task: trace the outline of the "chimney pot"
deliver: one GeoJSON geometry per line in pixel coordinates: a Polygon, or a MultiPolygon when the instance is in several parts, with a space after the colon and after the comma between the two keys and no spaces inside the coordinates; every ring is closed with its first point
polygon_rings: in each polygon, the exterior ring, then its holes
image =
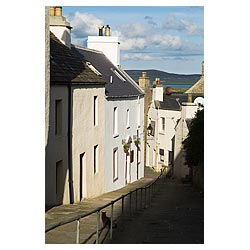
{"type": "Polygon", "coordinates": [[[99,32],[99,36],[103,36],[103,30],[104,26],[100,25],[99,27],[98,25],[99,32]]]}
{"type": "Polygon", "coordinates": [[[109,25],[106,25],[105,30],[105,36],[110,36],[110,29],[109,25]]]}
{"type": "Polygon", "coordinates": [[[55,8],[54,7],[50,7],[50,16],[55,16],[55,8]]]}
{"type": "Polygon", "coordinates": [[[62,16],[62,7],[58,6],[56,6],[55,9],[55,16],[62,16]]]}
{"type": "Polygon", "coordinates": [[[147,77],[147,73],[146,72],[142,72],[142,76],[143,78],[147,77]]]}

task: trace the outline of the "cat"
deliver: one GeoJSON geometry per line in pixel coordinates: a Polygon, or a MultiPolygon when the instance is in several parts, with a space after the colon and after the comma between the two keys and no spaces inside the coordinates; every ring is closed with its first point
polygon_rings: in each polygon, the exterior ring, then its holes
{"type": "Polygon", "coordinates": [[[102,211],[102,215],[101,219],[102,217],[103,227],[107,227],[110,228],[111,222],[109,216],[108,218],[105,211],[102,211]]]}
{"type": "MultiPolygon", "coordinates": [[[[110,217],[107,216],[105,211],[102,211],[102,217],[103,227],[108,227],[109,229],[111,225],[111,221],[110,217]]],[[[113,224],[112,228],[117,228],[117,224],[113,222],[113,224]]]]}

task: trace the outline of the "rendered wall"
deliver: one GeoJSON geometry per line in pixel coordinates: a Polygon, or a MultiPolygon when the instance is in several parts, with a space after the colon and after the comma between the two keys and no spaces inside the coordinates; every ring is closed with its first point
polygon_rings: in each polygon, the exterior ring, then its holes
{"type": "Polygon", "coordinates": [[[45,157],[45,183],[46,181],[45,190],[45,203],[47,206],[63,204],[70,202],[69,197],[68,172],[68,108],[68,91],[67,87],[59,87],[51,86],[49,113],[49,125],[48,138],[45,157]],[[62,100],[62,131],[61,135],[55,135],[55,100],[62,100]],[[59,188],[64,190],[56,195],[56,162],[62,161],[62,170],[61,168],[62,177],[60,181],[64,186],[59,188]]]}
{"type": "MultiPolygon", "coordinates": [[[[140,128],[137,127],[137,115],[138,101],[136,97],[132,99],[128,99],[122,100],[120,99],[106,100],[105,105],[106,115],[105,138],[105,192],[107,192],[121,188],[126,185],[125,180],[125,176],[126,154],[123,149],[122,141],[130,136],[132,137],[137,135],[137,128],[139,131],[139,136],[141,139],[140,149],[141,151],[140,163],[138,167],[138,180],[144,176],[144,153],[143,155],[144,147],[143,139],[144,101],[143,97],[140,100],[140,128]],[[114,181],[113,178],[113,149],[117,147],[118,149],[118,179],[114,181]],[[119,136],[113,137],[113,111],[114,107],[118,107],[118,132],[119,136]],[[126,129],[126,112],[128,108],[130,111],[130,127],[126,129]]],[[[130,174],[131,178],[127,181],[132,182],[137,180],[137,148],[132,141],[130,150],[134,150],[134,161],[130,165],[130,174]]]]}
{"type": "Polygon", "coordinates": [[[79,87],[73,89],[73,109],[72,132],[72,163],[73,171],[74,193],[75,202],[80,200],[80,155],[85,153],[85,162],[83,163],[82,184],[82,192],[83,198],[88,198],[97,196],[104,193],[104,151],[105,115],[105,90],[104,86],[97,88],[93,87],[89,88],[79,87]],[[98,144],[98,171],[94,175],[94,146],[98,144]],[[98,108],[97,114],[98,118],[97,125],[94,127],[94,96],[97,96],[98,100],[98,108]]]}

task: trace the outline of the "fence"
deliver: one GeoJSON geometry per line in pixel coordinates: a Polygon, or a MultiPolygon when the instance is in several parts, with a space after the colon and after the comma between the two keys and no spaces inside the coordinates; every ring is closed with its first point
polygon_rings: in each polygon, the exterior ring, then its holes
{"type": "MultiPolygon", "coordinates": [[[[106,225],[101,226],[101,218],[100,214],[103,209],[110,207],[111,209],[109,232],[110,239],[112,239],[113,233],[113,229],[115,220],[114,215],[114,206],[117,202],[121,201],[121,217],[123,217],[125,213],[125,209],[128,210],[128,216],[132,215],[133,211],[137,211],[140,209],[146,208],[151,205],[151,200],[153,195],[156,191],[158,183],[160,179],[164,172],[165,168],[164,168],[156,179],[149,184],[143,187],[137,188],[119,197],[100,207],[87,213],[79,215],[75,217],[65,220],[53,225],[46,228],[45,233],[47,233],[52,230],[60,226],[76,221],[76,244],[80,244],[80,220],[85,218],[96,213],[96,230],[85,239],[82,243],[86,243],[96,234],[95,242],[93,242],[97,244],[101,243],[100,238],[102,232],[106,226],[106,225]],[[134,210],[132,209],[134,204],[134,210]],[[126,199],[126,204],[124,203],[126,199]]],[[[105,240],[106,236],[107,236],[108,232],[107,232],[103,240],[105,240]]],[[[159,184],[158,187],[159,189],[159,184]]]]}

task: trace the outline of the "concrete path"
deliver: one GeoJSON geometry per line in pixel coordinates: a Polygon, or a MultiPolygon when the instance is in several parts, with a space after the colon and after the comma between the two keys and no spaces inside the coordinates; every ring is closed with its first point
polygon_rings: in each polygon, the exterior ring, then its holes
{"type": "MultiPolygon", "coordinates": [[[[111,201],[130,191],[140,187],[143,187],[153,181],[160,174],[155,172],[148,168],[145,168],[145,177],[139,180],[129,184],[125,187],[121,189],[108,193],[102,195],[98,197],[91,199],[87,199],[81,202],[75,204],[63,205],[55,207],[47,211],[45,215],[45,228],[49,228],[48,227],[66,219],[72,218],[78,215],[87,213],[110,202],[111,201]]],[[[76,243],[76,222],[72,222],[62,226],[60,226],[50,231],[45,234],[45,242],[49,244],[52,243],[58,244],[63,243],[70,243],[68,244],[76,243]]],[[[85,218],[80,221],[80,243],[95,243],[96,234],[97,214],[94,214],[85,218]]],[[[117,221],[121,214],[121,202],[115,204],[114,209],[114,216],[117,221]]],[[[108,233],[108,229],[103,231],[103,240],[108,233]]],[[[106,211],[108,216],[110,216],[110,208],[107,208],[106,211]]],[[[128,198],[125,201],[125,206],[128,207],[128,198]]],[[[131,205],[135,207],[134,203],[131,205]]]]}
{"type": "Polygon", "coordinates": [[[199,192],[194,190],[190,185],[182,183],[176,180],[172,180],[163,178],[160,185],[160,190],[152,200],[151,206],[140,213],[123,221],[118,226],[113,232],[113,240],[106,239],[105,243],[114,244],[158,244],[204,244],[204,198],[199,192]]]}

